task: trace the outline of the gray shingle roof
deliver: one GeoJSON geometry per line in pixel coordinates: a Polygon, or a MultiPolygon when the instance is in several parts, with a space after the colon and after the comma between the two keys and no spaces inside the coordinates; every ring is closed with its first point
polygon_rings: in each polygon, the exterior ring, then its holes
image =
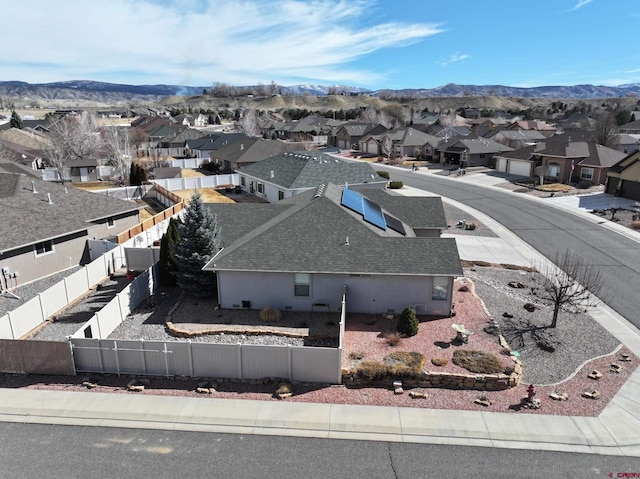
{"type": "MultiPolygon", "coordinates": [[[[361,216],[339,204],[343,188],[335,185],[327,185],[323,194],[319,195],[312,191],[289,199],[292,205],[223,249],[205,268],[220,271],[298,272],[393,275],[461,275],[462,271],[455,238],[417,238],[413,236],[406,237],[390,229],[384,231],[364,221],[361,216]]],[[[219,216],[224,241],[225,225],[219,216]]],[[[218,206],[210,205],[215,211],[218,206]]]]}
{"type": "Polygon", "coordinates": [[[347,182],[351,184],[372,183],[386,183],[387,179],[381,178],[368,163],[347,162],[327,154],[315,151],[299,151],[297,152],[288,152],[270,157],[242,169],[243,173],[287,189],[312,188],[326,183],[343,184],[347,182]]]}
{"type": "Polygon", "coordinates": [[[2,207],[0,211],[0,224],[5,225],[0,240],[0,251],[7,251],[19,247],[62,236],[87,229],[93,221],[139,210],[140,206],[134,203],[103,195],[82,191],[72,187],[65,187],[57,183],[47,182],[22,175],[0,172],[0,198],[2,198],[2,207]],[[47,194],[50,194],[53,205],[49,204],[47,194]],[[32,192],[32,181],[37,192],[32,192]]]}
{"type": "Polygon", "coordinates": [[[385,190],[371,189],[359,189],[359,193],[378,204],[389,213],[410,226],[415,229],[446,229],[447,222],[441,198],[439,197],[409,197],[389,194],[385,190]]]}

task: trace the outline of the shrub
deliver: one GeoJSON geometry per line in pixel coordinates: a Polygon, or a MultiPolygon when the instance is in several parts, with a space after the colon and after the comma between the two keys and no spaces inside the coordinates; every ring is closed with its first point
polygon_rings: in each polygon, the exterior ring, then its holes
{"type": "Polygon", "coordinates": [[[403,376],[407,377],[416,376],[422,373],[426,360],[422,354],[415,352],[398,351],[400,352],[395,352],[385,357],[384,360],[388,368],[388,373],[395,376],[403,376]]]}
{"type": "Polygon", "coordinates": [[[349,359],[354,360],[360,360],[364,358],[365,357],[365,353],[363,352],[355,351],[350,353],[349,354],[349,359]]]}
{"type": "Polygon", "coordinates": [[[414,309],[408,306],[403,309],[403,310],[398,320],[397,326],[396,328],[398,332],[406,336],[410,337],[414,336],[418,333],[419,329],[419,323],[414,309]]]}
{"type": "Polygon", "coordinates": [[[400,333],[396,332],[387,332],[383,336],[389,346],[395,346],[399,345],[402,341],[402,336],[400,333]]]}
{"type": "Polygon", "coordinates": [[[382,177],[388,180],[390,179],[390,175],[389,172],[385,171],[376,171],[377,174],[382,177]]]}
{"type": "Polygon", "coordinates": [[[389,184],[389,188],[392,189],[401,189],[403,186],[403,182],[401,181],[391,181],[389,184]]]}
{"type": "Polygon", "coordinates": [[[630,226],[633,230],[634,229],[640,230],[640,220],[636,220],[632,222],[630,226]]]}
{"type": "Polygon", "coordinates": [[[581,180],[578,185],[578,188],[581,189],[587,189],[592,187],[593,185],[592,181],[590,180],[581,180]]]}
{"type": "Polygon", "coordinates": [[[388,373],[388,368],[383,364],[378,362],[372,361],[364,361],[359,364],[356,370],[356,374],[360,377],[368,379],[380,379],[385,377],[388,373]]]}
{"type": "Polygon", "coordinates": [[[495,355],[486,351],[466,350],[458,350],[453,353],[452,360],[454,364],[474,373],[488,374],[492,374],[504,372],[505,367],[500,359],[495,355]]]}
{"type": "Polygon", "coordinates": [[[477,224],[473,222],[469,223],[467,223],[465,227],[466,230],[475,230],[477,228],[477,224]]]}
{"type": "Polygon", "coordinates": [[[276,322],[280,320],[281,316],[281,312],[278,310],[270,306],[266,306],[260,310],[259,315],[259,319],[264,322],[276,322]]]}
{"type": "Polygon", "coordinates": [[[434,357],[432,358],[431,359],[431,363],[436,366],[444,366],[448,364],[448,360],[446,358],[440,357],[434,357]]]}

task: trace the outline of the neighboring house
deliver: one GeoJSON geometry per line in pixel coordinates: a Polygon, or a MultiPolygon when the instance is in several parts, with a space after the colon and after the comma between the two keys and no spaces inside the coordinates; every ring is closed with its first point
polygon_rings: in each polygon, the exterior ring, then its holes
{"type": "Polygon", "coordinates": [[[618,127],[618,129],[619,133],[628,134],[640,134],[640,119],[625,124],[618,127]]]}
{"type": "Polygon", "coordinates": [[[529,130],[534,130],[539,132],[547,138],[552,137],[556,132],[556,127],[548,124],[542,121],[536,120],[521,120],[511,123],[506,129],[529,130]]]}
{"type": "Polygon", "coordinates": [[[376,135],[381,134],[387,131],[387,128],[379,124],[369,123],[348,123],[337,128],[333,141],[334,146],[346,150],[357,149],[359,146],[359,142],[365,135],[376,135]]]}
{"type": "Polygon", "coordinates": [[[441,142],[437,149],[445,163],[450,164],[458,165],[462,168],[478,166],[493,166],[493,157],[500,153],[514,150],[512,148],[492,140],[491,139],[462,137],[449,139],[441,142]]]}
{"type": "Polygon", "coordinates": [[[355,191],[328,183],[324,188],[306,192],[272,205],[238,204],[208,204],[220,225],[223,248],[203,269],[216,273],[218,299],[221,308],[240,308],[259,309],[269,306],[282,310],[307,311],[339,311],[342,294],[346,291],[346,312],[351,313],[399,313],[408,305],[414,306],[419,314],[449,315],[451,311],[454,278],[463,275],[455,239],[417,237],[412,227],[355,191]]]}
{"type": "Polygon", "coordinates": [[[387,180],[377,174],[370,163],[350,162],[322,153],[314,151],[296,151],[283,153],[262,160],[237,171],[240,177],[240,184],[243,190],[262,198],[272,203],[282,200],[327,183],[346,184],[357,189],[361,187],[386,189],[387,180]]]}
{"type": "Polygon", "coordinates": [[[506,129],[498,129],[489,133],[485,137],[497,142],[508,146],[515,149],[522,148],[528,145],[535,144],[546,140],[546,137],[540,132],[536,130],[506,129]]]}
{"type": "Polygon", "coordinates": [[[626,155],[618,151],[592,142],[580,141],[571,141],[567,138],[562,140],[553,139],[530,146],[513,151],[495,155],[496,167],[497,171],[515,175],[528,176],[538,175],[537,167],[544,167],[542,172],[546,181],[561,183],[579,182],[585,180],[591,181],[595,184],[605,184],[608,169],[622,159],[626,155]]]}
{"type": "Polygon", "coordinates": [[[618,134],[617,137],[617,142],[615,146],[616,149],[626,154],[630,154],[640,149],[640,134],[618,134]]]}
{"type": "Polygon", "coordinates": [[[217,150],[210,153],[211,161],[222,165],[222,171],[230,173],[262,160],[271,156],[300,149],[301,145],[297,143],[289,143],[276,140],[270,140],[259,138],[251,138],[247,137],[246,140],[237,141],[222,147],[217,150]]]}
{"type": "Polygon", "coordinates": [[[184,128],[180,130],[175,130],[170,134],[159,140],[157,148],[158,157],[170,156],[174,158],[183,158],[187,155],[186,140],[199,139],[205,135],[199,131],[189,128],[184,128]]]}
{"type": "Polygon", "coordinates": [[[602,184],[606,183],[607,170],[623,158],[625,154],[611,148],[599,145],[593,142],[575,141],[549,141],[544,144],[540,143],[538,148],[532,153],[537,165],[546,167],[545,177],[552,181],[562,183],[578,182],[582,180],[591,181],[595,184],[602,184]]]}
{"type": "Polygon", "coordinates": [[[389,131],[380,135],[367,135],[359,141],[360,151],[376,155],[386,154],[391,153],[386,151],[385,145],[390,146],[391,152],[401,157],[409,157],[433,159],[435,149],[440,141],[437,137],[433,136],[411,127],[406,127],[389,131]]]}
{"type": "Polygon", "coordinates": [[[636,151],[623,158],[614,165],[609,168],[605,191],[613,195],[640,201],[640,151],[636,151]]]}
{"type": "Polygon", "coordinates": [[[240,141],[246,141],[250,138],[243,133],[225,133],[221,134],[214,134],[195,139],[190,139],[185,142],[185,155],[192,158],[202,158],[205,160],[210,160],[212,153],[224,147],[240,141]]]}
{"type": "Polygon", "coordinates": [[[0,222],[6,226],[0,236],[0,281],[5,288],[28,282],[64,270],[81,263],[85,254],[86,239],[109,239],[139,223],[139,204],[70,187],[0,170],[0,195],[3,207],[0,211],[0,222]]]}
{"type": "Polygon", "coordinates": [[[208,126],[208,118],[206,115],[199,113],[192,113],[194,114],[186,113],[182,113],[175,116],[174,119],[176,122],[182,125],[192,127],[203,127],[208,126]]]}

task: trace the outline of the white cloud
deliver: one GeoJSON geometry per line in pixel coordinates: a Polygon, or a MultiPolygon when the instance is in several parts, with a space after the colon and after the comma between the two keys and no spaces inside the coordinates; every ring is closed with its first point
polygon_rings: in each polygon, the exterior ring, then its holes
{"type": "Polygon", "coordinates": [[[0,54],[0,78],[39,82],[88,78],[131,83],[164,82],[207,86],[215,81],[236,84],[276,81],[285,85],[292,79],[309,79],[359,83],[381,76],[373,71],[359,70],[347,64],[384,48],[398,48],[419,42],[442,31],[439,25],[426,23],[402,24],[393,22],[369,24],[367,14],[374,3],[370,0],[305,0],[223,2],[212,0],[129,1],[125,0],[66,0],[62,2],[42,2],[35,0],[22,0],[3,7],[3,33],[5,38],[19,39],[12,48],[3,48],[0,54]]]}
{"type": "Polygon", "coordinates": [[[461,62],[470,58],[470,55],[457,52],[453,54],[447,59],[438,61],[439,64],[446,67],[447,66],[453,63],[461,62]]]}
{"type": "Polygon", "coordinates": [[[577,4],[572,8],[568,11],[573,11],[577,10],[585,6],[593,1],[594,0],[579,0],[577,4]]]}

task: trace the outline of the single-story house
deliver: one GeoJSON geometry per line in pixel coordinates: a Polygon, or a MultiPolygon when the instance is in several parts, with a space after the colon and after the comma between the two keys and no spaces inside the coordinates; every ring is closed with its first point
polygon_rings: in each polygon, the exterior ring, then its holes
{"type": "Polygon", "coordinates": [[[605,191],[610,194],[622,197],[640,201],[640,151],[635,151],[625,157],[609,168],[607,178],[606,187],[605,191]]]}
{"type": "Polygon", "coordinates": [[[492,166],[493,157],[500,153],[513,150],[514,149],[490,139],[480,138],[458,137],[460,138],[452,138],[441,142],[437,149],[440,153],[441,160],[443,159],[445,163],[458,165],[462,168],[477,166],[492,166]]]}
{"type": "Polygon", "coordinates": [[[140,205],[109,196],[84,191],[20,174],[10,173],[0,168],[0,196],[4,205],[0,210],[0,222],[7,226],[0,237],[0,281],[5,288],[24,283],[65,270],[82,262],[87,239],[109,239],[139,223],[140,205]]]}
{"type": "Polygon", "coordinates": [[[281,310],[312,311],[317,309],[339,311],[342,294],[346,289],[346,310],[350,313],[398,313],[411,304],[419,314],[450,315],[454,278],[463,274],[455,238],[418,237],[411,226],[351,188],[328,184],[274,204],[207,204],[221,227],[222,248],[203,269],[216,273],[218,300],[221,308],[239,308],[260,309],[268,305],[281,310]]]}
{"type": "Polygon", "coordinates": [[[379,135],[367,135],[359,141],[360,151],[376,155],[388,153],[384,151],[384,145],[389,143],[392,152],[400,157],[433,158],[434,151],[440,141],[437,137],[428,134],[420,130],[410,127],[404,127],[396,130],[392,130],[379,135]]]}
{"type": "Polygon", "coordinates": [[[283,153],[301,149],[301,145],[297,143],[290,143],[277,140],[269,140],[261,138],[251,138],[247,137],[246,140],[236,141],[226,145],[210,153],[211,161],[221,164],[223,172],[232,172],[246,167],[252,164],[263,160],[268,157],[283,153]]]}
{"type": "Polygon", "coordinates": [[[376,135],[381,134],[387,131],[387,128],[379,124],[371,123],[347,123],[337,128],[333,141],[334,146],[346,150],[355,149],[359,149],[359,142],[365,135],[376,135]]]}
{"type": "Polygon", "coordinates": [[[388,181],[384,178],[378,175],[369,163],[347,162],[340,158],[316,151],[295,151],[275,155],[236,171],[240,178],[240,185],[243,190],[273,203],[311,189],[315,189],[320,185],[328,183],[347,184],[357,189],[362,187],[385,189],[388,181]]]}

